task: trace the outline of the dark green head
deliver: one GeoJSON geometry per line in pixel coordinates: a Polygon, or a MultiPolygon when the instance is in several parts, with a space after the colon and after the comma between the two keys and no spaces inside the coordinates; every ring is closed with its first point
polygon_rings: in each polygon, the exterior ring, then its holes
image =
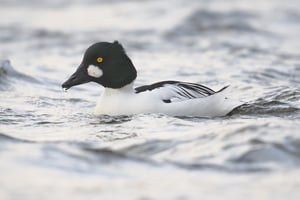
{"type": "Polygon", "coordinates": [[[117,89],[122,87],[134,81],[137,75],[136,70],[130,59],[126,54],[121,44],[116,41],[112,43],[106,42],[102,42],[96,43],[90,46],[86,51],[84,55],[83,59],[81,63],[74,74],[65,82],[62,85],[63,88],[68,89],[73,86],[78,85],[92,81],[100,84],[105,87],[117,89]]]}

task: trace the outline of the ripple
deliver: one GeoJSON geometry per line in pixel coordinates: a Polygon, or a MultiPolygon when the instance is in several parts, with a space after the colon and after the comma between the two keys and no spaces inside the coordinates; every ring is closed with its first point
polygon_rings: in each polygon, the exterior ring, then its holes
{"type": "Polygon", "coordinates": [[[131,155],[142,156],[142,157],[146,156],[147,157],[153,155],[158,154],[166,150],[171,149],[175,147],[179,144],[183,142],[181,141],[176,141],[170,140],[166,141],[158,140],[150,140],[152,141],[147,141],[141,144],[138,144],[132,145],[129,147],[122,149],[122,151],[126,152],[131,155]]]}
{"type": "Polygon", "coordinates": [[[110,124],[121,124],[125,122],[131,121],[132,119],[132,117],[130,116],[116,116],[102,115],[97,117],[97,121],[89,123],[93,125],[110,124]]]}
{"type": "Polygon", "coordinates": [[[178,162],[170,161],[172,162],[168,162],[168,163],[177,167],[182,168],[188,170],[202,170],[209,170],[222,172],[233,173],[253,173],[266,172],[270,170],[269,168],[261,166],[250,166],[226,165],[221,165],[210,163],[204,163],[206,162],[200,163],[186,163],[178,162]]]}
{"type": "Polygon", "coordinates": [[[246,82],[252,81],[251,82],[255,81],[257,83],[258,81],[261,85],[270,86],[277,84],[276,85],[276,86],[281,85],[289,85],[287,86],[293,85],[297,86],[300,82],[300,74],[294,67],[292,68],[288,67],[288,66],[284,67],[272,66],[272,68],[268,67],[263,69],[258,69],[254,71],[245,71],[242,73],[247,74],[247,79],[243,80],[246,82]]]}

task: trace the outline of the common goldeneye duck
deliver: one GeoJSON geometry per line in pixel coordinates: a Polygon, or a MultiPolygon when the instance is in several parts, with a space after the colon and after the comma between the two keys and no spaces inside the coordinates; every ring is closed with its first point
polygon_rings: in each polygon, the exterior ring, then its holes
{"type": "Polygon", "coordinates": [[[96,43],[90,46],[86,51],[81,63],[75,72],[62,86],[66,90],[74,86],[89,82],[94,82],[98,83],[104,87],[104,91],[99,100],[96,107],[96,114],[101,115],[128,115],[144,113],[160,113],[175,116],[185,116],[206,117],[223,116],[227,114],[240,104],[233,102],[227,97],[227,87],[222,88],[218,92],[200,84],[176,81],[164,81],[155,83],[150,85],[146,85],[134,88],[133,83],[137,76],[136,70],[132,62],[119,42],[117,41],[112,43],[106,42],[96,43]]]}

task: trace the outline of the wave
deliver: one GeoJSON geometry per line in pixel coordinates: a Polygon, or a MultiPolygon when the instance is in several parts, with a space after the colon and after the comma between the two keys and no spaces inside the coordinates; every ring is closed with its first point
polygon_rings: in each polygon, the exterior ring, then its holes
{"type": "Polygon", "coordinates": [[[16,71],[9,60],[0,60],[0,90],[6,90],[8,85],[10,85],[12,80],[22,81],[34,83],[38,83],[40,82],[36,79],[30,76],[20,72],[16,71]]]}
{"type": "MultiPolygon", "coordinates": [[[[245,151],[238,150],[235,154],[231,154],[230,158],[226,158],[221,162],[215,162],[212,155],[212,160],[205,157],[204,159],[191,157],[187,156],[184,160],[163,158],[164,153],[169,151],[182,143],[177,143],[173,141],[158,141],[160,140],[146,141],[145,143],[137,144],[127,147],[119,149],[113,149],[105,147],[93,147],[85,145],[81,147],[86,153],[88,152],[97,157],[102,157],[101,161],[106,160],[128,160],[138,162],[142,164],[161,166],[171,166],[187,170],[213,170],[227,172],[242,172],[261,172],[270,171],[276,169],[276,166],[294,167],[300,165],[300,139],[290,139],[289,141],[275,142],[264,141],[259,139],[253,139],[246,143],[241,145],[250,147],[245,151]]],[[[222,151],[226,151],[226,149],[222,149],[222,151]]]]}
{"type": "Polygon", "coordinates": [[[166,34],[167,37],[192,36],[201,34],[210,33],[209,34],[213,32],[218,33],[222,32],[223,35],[225,31],[226,32],[235,32],[260,33],[265,33],[265,31],[258,29],[251,25],[250,20],[258,18],[257,16],[251,13],[243,12],[240,11],[222,12],[211,11],[200,9],[194,12],[188,17],[180,24],[166,34]]]}
{"type": "Polygon", "coordinates": [[[27,140],[17,138],[12,136],[7,135],[2,133],[0,133],[0,143],[7,142],[20,142],[24,143],[25,141],[25,143],[32,142],[27,140]]]}
{"type": "Polygon", "coordinates": [[[238,107],[231,112],[230,115],[254,115],[252,116],[263,115],[270,116],[299,118],[300,110],[300,106],[299,102],[300,98],[300,90],[297,88],[290,88],[282,86],[269,89],[264,96],[257,99],[252,102],[246,103],[238,107]]]}
{"type": "Polygon", "coordinates": [[[244,115],[261,116],[263,115],[267,116],[288,117],[294,117],[299,118],[300,110],[300,108],[297,107],[283,102],[273,100],[271,101],[262,101],[258,100],[257,102],[252,103],[244,104],[240,106],[235,109],[229,114],[230,116],[235,115],[244,115]]]}
{"type": "Polygon", "coordinates": [[[246,164],[259,165],[276,164],[295,165],[300,166],[300,139],[295,139],[290,141],[284,142],[270,142],[264,141],[260,139],[253,139],[250,143],[250,149],[230,161],[236,164],[246,164]]]}
{"type": "Polygon", "coordinates": [[[52,162],[48,163],[50,167],[62,164],[66,170],[76,170],[80,168],[64,164],[72,162],[77,163],[88,162],[92,165],[106,164],[110,164],[122,162],[132,162],[144,165],[149,165],[153,167],[166,167],[170,166],[180,169],[198,171],[208,170],[232,173],[257,173],[275,170],[279,167],[291,168],[300,166],[300,139],[294,138],[289,138],[285,140],[274,142],[256,138],[248,140],[244,143],[234,144],[218,149],[221,151],[214,155],[206,156],[201,156],[202,152],[198,152],[199,156],[187,153],[184,159],[175,155],[172,158],[165,155],[172,155],[175,149],[190,152],[188,146],[197,144],[197,140],[186,140],[182,141],[170,140],[151,140],[142,142],[138,144],[132,144],[126,147],[120,148],[112,148],[98,143],[62,141],[38,142],[20,139],[0,133],[0,143],[32,143],[44,153],[48,155],[53,155],[65,158],[59,160],[60,163],[52,162]],[[215,160],[216,156],[220,159],[215,160]],[[242,149],[236,148],[242,146],[242,149]],[[233,155],[231,151],[235,152],[233,155]],[[224,156],[225,154],[230,156],[224,156]]]}

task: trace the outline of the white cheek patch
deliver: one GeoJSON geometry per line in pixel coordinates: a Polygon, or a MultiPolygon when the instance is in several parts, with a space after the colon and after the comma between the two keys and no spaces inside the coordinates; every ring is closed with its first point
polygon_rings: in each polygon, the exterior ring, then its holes
{"type": "Polygon", "coordinates": [[[98,67],[94,65],[89,65],[88,69],[87,67],[87,72],[89,76],[97,78],[101,77],[103,75],[103,71],[98,67]]]}

